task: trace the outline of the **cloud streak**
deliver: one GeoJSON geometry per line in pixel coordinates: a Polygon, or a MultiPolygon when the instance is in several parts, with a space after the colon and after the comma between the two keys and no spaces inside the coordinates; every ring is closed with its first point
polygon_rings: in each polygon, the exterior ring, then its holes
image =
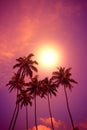
{"type": "MultiPolygon", "coordinates": [[[[38,130],[51,130],[49,127],[42,125],[38,125],[38,130]]],[[[33,129],[28,129],[31,130],[36,130],[36,127],[31,128],[33,129]]]]}
{"type": "MultiPolygon", "coordinates": [[[[40,118],[40,121],[45,124],[48,125],[52,124],[51,123],[51,118],[40,118]]],[[[61,125],[61,122],[59,121],[57,121],[53,118],[52,118],[54,126],[57,128],[61,125]]]]}
{"type": "MultiPolygon", "coordinates": [[[[52,130],[51,127],[51,119],[49,118],[42,118],[41,116],[40,120],[41,124],[39,125],[38,126],[38,130],[52,130]]],[[[67,128],[64,122],[60,120],[56,121],[58,120],[55,120],[55,118],[51,118],[53,119],[53,122],[55,130],[67,130],[67,128]]],[[[36,127],[35,126],[29,129],[30,130],[36,130],[36,127]]]]}
{"type": "MultiPolygon", "coordinates": [[[[52,118],[55,129],[57,129],[62,126],[63,126],[64,129],[65,127],[64,123],[60,120],[57,121],[55,118],[52,118]]],[[[42,118],[41,116],[40,121],[47,126],[51,126],[51,118],[42,118]]]]}

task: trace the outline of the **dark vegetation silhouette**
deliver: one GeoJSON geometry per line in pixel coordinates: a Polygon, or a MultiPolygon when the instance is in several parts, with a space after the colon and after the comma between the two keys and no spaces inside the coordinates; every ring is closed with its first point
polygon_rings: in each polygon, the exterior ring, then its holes
{"type": "Polygon", "coordinates": [[[50,101],[50,97],[52,97],[52,95],[56,96],[56,92],[57,92],[55,85],[56,84],[53,84],[51,79],[47,79],[49,78],[47,77],[41,81],[41,97],[47,97],[48,103],[49,112],[51,120],[52,128],[54,130],[54,128],[52,116],[51,108],[50,101]]]}
{"type": "Polygon", "coordinates": [[[72,68],[65,69],[65,67],[64,67],[57,68],[57,71],[53,72],[53,76],[52,79],[53,79],[55,84],[57,85],[55,86],[59,87],[59,85],[61,85],[65,88],[64,89],[66,100],[67,108],[70,118],[73,130],[75,130],[74,122],[70,111],[68,99],[67,93],[66,89],[69,88],[71,90],[73,88],[72,83],[78,83],[73,79],[71,77],[72,75],[70,71],[71,69],[72,68]]]}
{"type": "Polygon", "coordinates": [[[52,129],[53,130],[55,130],[52,113],[51,110],[50,98],[57,95],[57,92],[60,85],[64,87],[64,91],[65,95],[67,108],[71,122],[73,130],[80,130],[76,127],[75,127],[74,123],[69,106],[68,97],[66,89],[69,88],[71,91],[73,87],[72,84],[73,83],[78,83],[73,79],[71,77],[72,75],[70,71],[71,71],[71,68],[65,69],[65,67],[61,67],[57,68],[57,71],[54,71],[52,74],[51,78],[45,77],[44,79],[40,80],[37,78],[40,76],[35,74],[39,71],[38,70],[36,66],[37,64],[38,66],[38,62],[34,60],[32,60],[32,57],[35,56],[31,53],[26,57],[18,57],[20,58],[16,59],[17,63],[13,66],[13,69],[16,69],[16,73],[14,73],[14,75],[8,83],[7,85],[8,87],[9,92],[11,92],[14,90],[15,90],[17,94],[16,95],[16,103],[12,118],[9,126],[9,130],[14,130],[15,128],[16,123],[19,111],[23,107],[25,107],[26,115],[26,130],[28,130],[29,129],[28,124],[29,120],[28,119],[28,105],[32,106],[32,102],[34,99],[34,106],[35,122],[36,130],[38,130],[37,117],[37,96],[41,97],[42,98],[46,98],[48,102],[48,105],[50,118],[52,129]]]}
{"type": "Polygon", "coordinates": [[[38,130],[37,121],[37,115],[36,108],[37,110],[36,103],[36,96],[39,96],[40,94],[40,87],[39,89],[40,85],[40,81],[38,80],[38,76],[36,74],[35,77],[31,78],[31,81],[29,83],[29,88],[27,90],[30,94],[31,95],[33,96],[35,108],[35,122],[36,130],[38,130]]]}
{"type": "Polygon", "coordinates": [[[21,108],[24,106],[25,106],[26,114],[26,129],[28,130],[28,108],[27,110],[28,103],[31,107],[32,105],[32,101],[31,101],[33,97],[32,98],[32,94],[31,96],[28,92],[25,91],[27,90],[21,90],[20,94],[18,94],[17,102],[15,103],[20,104],[21,108]]]}
{"type": "MultiPolygon", "coordinates": [[[[30,54],[26,57],[19,57],[17,60],[16,58],[17,64],[16,63],[13,67],[13,69],[17,69],[17,73],[15,73],[15,74],[12,78],[7,85],[8,86],[10,87],[8,88],[10,92],[15,89],[17,89],[16,104],[16,105],[11,121],[9,126],[9,130],[14,130],[15,126],[19,111],[19,107],[22,107],[23,105],[26,106],[26,112],[27,114],[28,112],[27,105],[30,104],[30,106],[32,102],[31,101],[31,95],[29,95],[27,91],[26,92],[28,85],[29,87],[28,83],[25,83],[26,76],[27,78],[28,76],[29,80],[32,78],[34,70],[36,72],[38,71],[36,67],[34,66],[39,64],[37,62],[32,60],[33,55],[34,56],[32,53],[30,54]]],[[[26,114],[26,126],[27,130],[28,130],[28,115],[26,114]]]]}
{"type": "MultiPolygon", "coordinates": [[[[11,79],[7,85],[8,86],[10,87],[8,88],[10,92],[15,89],[17,94],[16,95],[16,102],[18,97],[19,91],[21,90],[21,86],[22,88],[24,84],[24,78],[23,77],[19,77],[19,75],[15,73],[14,74],[14,75],[11,79]]],[[[12,128],[14,130],[14,127],[18,116],[19,110],[19,105],[17,102],[16,104],[12,118],[9,126],[9,130],[12,128]]]]}

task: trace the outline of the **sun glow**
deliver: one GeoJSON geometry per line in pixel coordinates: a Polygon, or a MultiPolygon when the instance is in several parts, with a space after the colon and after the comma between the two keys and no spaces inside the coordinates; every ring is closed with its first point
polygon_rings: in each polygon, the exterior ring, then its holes
{"type": "Polygon", "coordinates": [[[54,66],[57,61],[57,55],[55,51],[56,50],[54,50],[51,48],[44,48],[41,52],[40,56],[40,60],[41,64],[45,67],[50,67],[54,66]]]}
{"type": "Polygon", "coordinates": [[[60,60],[61,62],[60,58],[61,60],[61,55],[59,50],[56,45],[51,43],[50,44],[46,43],[48,44],[43,44],[39,47],[37,56],[37,60],[39,64],[39,67],[43,69],[44,70],[45,70],[48,69],[46,70],[55,69],[59,64],[60,66],[60,60]]]}

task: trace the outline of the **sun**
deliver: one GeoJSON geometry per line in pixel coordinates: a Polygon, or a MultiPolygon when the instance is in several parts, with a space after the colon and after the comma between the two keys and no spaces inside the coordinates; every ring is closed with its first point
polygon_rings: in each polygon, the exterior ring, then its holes
{"type": "Polygon", "coordinates": [[[46,67],[50,67],[54,66],[57,61],[57,55],[54,49],[50,48],[43,48],[43,50],[41,52],[40,57],[40,61],[42,65],[42,66],[46,67]]]}
{"type": "Polygon", "coordinates": [[[56,45],[51,43],[49,44],[45,42],[45,44],[41,44],[43,45],[39,46],[37,56],[37,60],[39,64],[39,67],[43,69],[44,70],[50,70],[54,69],[58,66],[60,62],[61,56],[59,49],[58,50],[57,46],[54,46],[56,45]]]}

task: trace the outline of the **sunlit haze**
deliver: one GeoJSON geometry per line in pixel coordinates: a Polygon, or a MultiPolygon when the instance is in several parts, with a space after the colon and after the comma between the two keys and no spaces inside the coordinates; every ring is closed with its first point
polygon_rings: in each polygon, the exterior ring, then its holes
{"type": "Polygon", "coordinates": [[[36,58],[39,64],[39,67],[38,67],[40,71],[43,71],[41,72],[45,71],[46,71],[46,72],[50,70],[51,74],[53,70],[54,71],[56,68],[56,67],[61,65],[63,54],[61,53],[63,53],[60,49],[59,47],[58,49],[58,45],[57,47],[55,42],[50,42],[46,41],[48,42],[44,41],[46,42],[41,42],[41,44],[37,49],[37,53],[36,58]]]}

